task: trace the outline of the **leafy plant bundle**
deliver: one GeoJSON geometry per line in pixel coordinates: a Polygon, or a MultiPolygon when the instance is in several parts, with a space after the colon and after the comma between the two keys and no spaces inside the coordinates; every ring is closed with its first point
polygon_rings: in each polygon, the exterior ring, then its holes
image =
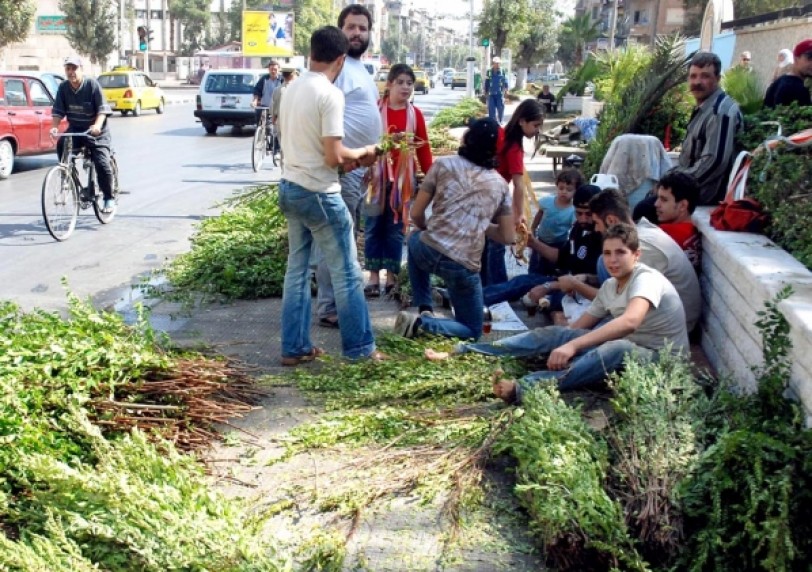
{"type": "Polygon", "coordinates": [[[440,110],[434,117],[430,124],[430,128],[446,128],[463,127],[467,126],[470,120],[487,116],[487,111],[483,103],[474,98],[464,98],[454,106],[440,110]]]}
{"type": "Polygon", "coordinates": [[[430,126],[428,129],[429,140],[433,156],[438,156],[456,154],[460,143],[458,138],[451,135],[446,127],[439,127],[430,126]]]}
{"type": "Polygon", "coordinates": [[[740,109],[743,114],[750,114],[757,113],[762,107],[766,88],[762,86],[759,76],[753,71],[741,66],[734,66],[724,72],[721,83],[721,85],[725,92],[736,101],[740,109]]]}
{"type": "Polygon", "coordinates": [[[149,294],[171,300],[188,302],[195,296],[248,299],[281,296],[288,255],[287,223],[278,205],[278,190],[276,184],[249,189],[246,197],[233,201],[234,206],[220,215],[202,221],[192,239],[192,250],[179,256],[160,271],[170,281],[171,289],[162,291],[147,285],[141,287],[149,294]]]}

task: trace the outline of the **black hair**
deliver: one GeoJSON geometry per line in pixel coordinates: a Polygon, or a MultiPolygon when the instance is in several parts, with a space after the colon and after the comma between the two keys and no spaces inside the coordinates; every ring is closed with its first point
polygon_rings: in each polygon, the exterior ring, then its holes
{"type": "Polygon", "coordinates": [[[364,5],[358,4],[350,4],[341,11],[338,18],[338,27],[343,29],[345,21],[348,15],[362,15],[366,17],[368,21],[368,27],[371,32],[373,25],[373,19],[371,13],[364,5]]]}
{"type": "Polygon", "coordinates": [[[590,184],[581,184],[577,189],[573,197],[573,203],[575,207],[585,208],[589,208],[589,204],[592,198],[601,192],[600,187],[590,184]]]}
{"type": "Polygon", "coordinates": [[[463,136],[462,143],[458,151],[459,155],[467,159],[478,166],[488,169],[492,169],[496,167],[496,157],[499,125],[495,120],[488,118],[481,118],[470,123],[469,128],[463,136]]]}
{"type": "Polygon", "coordinates": [[[389,72],[387,76],[387,82],[391,82],[395,80],[399,75],[405,74],[409,76],[413,80],[411,81],[416,81],[416,77],[414,72],[412,68],[407,64],[403,63],[398,63],[391,67],[389,72]]]}
{"type": "Polygon", "coordinates": [[[608,227],[603,235],[603,244],[609,239],[620,239],[622,243],[632,251],[635,252],[639,250],[640,246],[639,238],[637,230],[633,224],[625,223],[617,223],[608,227]]]}
{"type": "Polygon", "coordinates": [[[315,30],[312,34],[310,40],[311,60],[323,63],[332,63],[341,56],[347,54],[349,47],[349,42],[345,35],[338,27],[332,26],[325,26],[315,30]]]}
{"type": "Polygon", "coordinates": [[[719,77],[721,73],[721,61],[718,55],[712,52],[706,51],[696,51],[689,62],[689,67],[693,66],[703,68],[712,65],[716,76],[719,77]]]}
{"type": "Polygon", "coordinates": [[[658,181],[657,186],[670,190],[676,202],[686,200],[688,204],[688,209],[689,213],[693,213],[699,201],[699,186],[696,178],[677,169],[673,169],[668,172],[658,181]]]}
{"type": "Polygon", "coordinates": [[[619,190],[611,189],[607,189],[602,191],[591,199],[589,203],[589,207],[593,214],[597,216],[605,223],[608,216],[616,216],[620,221],[628,224],[632,223],[631,213],[628,203],[619,190]]]}
{"type": "Polygon", "coordinates": [[[506,146],[512,143],[517,143],[521,144],[524,134],[519,121],[523,119],[527,122],[531,122],[540,120],[543,121],[544,117],[544,109],[542,104],[535,99],[526,99],[519,104],[505,128],[505,144],[506,146]]]}

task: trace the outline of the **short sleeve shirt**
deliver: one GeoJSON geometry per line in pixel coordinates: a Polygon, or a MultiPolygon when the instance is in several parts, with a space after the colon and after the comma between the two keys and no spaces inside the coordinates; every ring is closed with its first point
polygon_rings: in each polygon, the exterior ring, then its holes
{"type": "Polygon", "coordinates": [[[538,239],[549,245],[557,245],[563,243],[567,240],[569,232],[575,220],[575,210],[572,204],[562,208],[556,204],[556,197],[549,195],[539,199],[539,206],[544,212],[536,233],[538,239]]]}
{"type": "Polygon", "coordinates": [[[432,195],[431,214],[427,222],[427,230],[421,234],[421,240],[428,245],[474,272],[479,272],[482,251],[485,243],[485,232],[494,218],[511,215],[511,200],[507,184],[495,170],[477,166],[461,156],[439,157],[429,170],[419,190],[432,195]]]}
{"type": "Polygon", "coordinates": [[[609,315],[613,318],[617,318],[625,312],[631,299],[639,297],[646,299],[652,305],[636,331],[628,335],[626,339],[640,346],[654,350],[660,350],[669,343],[673,344],[673,351],[689,351],[689,344],[685,320],[685,314],[681,300],[674,287],[661,273],[639,262],[633,270],[632,276],[621,291],[617,292],[617,281],[614,277],[604,282],[588,310],[589,314],[600,319],[609,315]]]}
{"type": "Polygon", "coordinates": [[[345,100],[344,125],[345,135],[343,143],[346,147],[356,148],[377,143],[381,136],[382,130],[380,112],[377,104],[378,92],[371,75],[360,60],[348,56],[345,60],[345,64],[334,85],[343,92],[345,100]]]}
{"type": "Polygon", "coordinates": [[[522,175],[524,171],[524,150],[520,144],[504,142],[497,152],[497,172],[510,184],[513,175],[522,175]]]}

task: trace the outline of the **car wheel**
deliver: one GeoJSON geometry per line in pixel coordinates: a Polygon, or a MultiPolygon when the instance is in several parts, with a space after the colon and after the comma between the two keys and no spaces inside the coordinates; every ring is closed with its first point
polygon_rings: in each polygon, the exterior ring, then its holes
{"type": "Polygon", "coordinates": [[[120,112],[122,116],[127,116],[129,114],[129,110],[121,110],[121,112],[120,112]]]}
{"type": "Polygon", "coordinates": [[[136,117],[140,116],[141,112],[141,105],[140,101],[137,101],[133,110],[132,111],[133,116],[136,117]]]}
{"type": "Polygon", "coordinates": [[[207,120],[202,120],[201,122],[207,134],[215,134],[217,130],[217,125],[207,120]]]}
{"type": "Polygon", "coordinates": [[[9,177],[13,169],[15,157],[14,153],[14,149],[10,141],[6,140],[2,140],[0,143],[0,179],[5,179],[9,177]]]}
{"type": "Polygon", "coordinates": [[[164,104],[165,106],[164,100],[165,99],[161,98],[158,106],[156,109],[157,114],[162,114],[164,111],[164,104]]]}

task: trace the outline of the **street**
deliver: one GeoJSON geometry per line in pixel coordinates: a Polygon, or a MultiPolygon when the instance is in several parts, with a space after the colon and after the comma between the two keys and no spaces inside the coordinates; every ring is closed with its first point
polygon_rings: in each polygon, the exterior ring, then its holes
{"type": "MultiPolygon", "coordinates": [[[[41,213],[41,186],[47,170],[57,162],[53,155],[18,159],[14,174],[0,182],[0,298],[13,300],[25,309],[39,308],[59,310],[66,308],[67,300],[61,281],[64,276],[71,291],[83,298],[90,296],[97,306],[123,308],[139,293],[131,287],[166,261],[187,250],[194,225],[200,219],[218,214],[217,204],[237,190],[255,184],[279,180],[280,171],[268,161],[259,173],[252,172],[250,156],[252,129],[234,132],[229,128],[220,128],[216,136],[206,136],[201,125],[194,121],[192,104],[168,105],[163,116],[147,110],[141,117],[114,115],[110,121],[119,168],[122,193],[116,217],[111,224],[104,226],[98,223],[91,209],[81,211],[75,232],[66,242],[58,243],[46,232],[41,213]]],[[[445,88],[439,85],[427,95],[415,95],[415,104],[424,112],[427,124],[439,109],[452,105],[464,96],[464,91],[445,88]]]]}

